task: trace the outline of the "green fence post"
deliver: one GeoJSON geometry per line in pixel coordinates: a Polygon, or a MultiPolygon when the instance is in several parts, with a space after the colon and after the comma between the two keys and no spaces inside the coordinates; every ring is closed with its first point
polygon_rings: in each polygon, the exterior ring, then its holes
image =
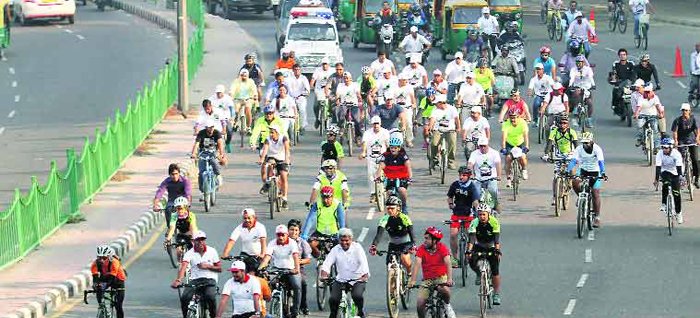
{"type": "Polygon", "coordinates": [[[67,177],[69,193],[70,193],[70,214],[74,214],[78,212],[79,206],[77,191],[78,187],[77,178],[77,166],[75,154],[75,151],[72,147],[66,150],[67,161],[67,165],[66,163],[68,173],[67,177]]]}

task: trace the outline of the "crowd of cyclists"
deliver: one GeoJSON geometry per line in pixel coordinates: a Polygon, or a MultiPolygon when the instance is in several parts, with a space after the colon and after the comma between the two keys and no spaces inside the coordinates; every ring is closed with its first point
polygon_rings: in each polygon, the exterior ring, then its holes
{"type": "MultiPolygon", "coordinates": [[[[242,222],[232,231],[222,253],[206,243],[207,235],[197,225],[190,182],[175,164],[168,166],[169,177],[162,182],[153,201],[154,209],[166,212],[166,239],[187,245],[173,288],[181,287],[186,276],[189,281],[181,294],[183,317],[194,292],[200,293],[211,317],[221,317],[230,301],[233,305],[233,318],[264,317],[270,290],[267,279],[269,268],[284,269],[283,279],[293,294],[289,317],[309,314],[307,293],[311,260],[319,259],[319,278],[330,278],[330,317],[336,317],[343,290],[349,290],[359,316],[364,318],[364,294],[371,275],[366,254],[377,255],[385,232],[388,238],[387,250],[396,252],[409,275],[409,286],[417,285],[419,274],[423,280],[416,300],[418,317],[425,317],[429,286],[436,286],[449,318],[456,317],[450,302],[450,288],[454,283],[451,268],[457,268],[459,226],[467,227],[469,267],[478,274],[476,253],[488,251],[494,289],[493,304],[501,305],[499,265],[501,256],[500,224],[496,216],[504,212],[498,183],[510,188],[513,182],[512,161],[520,163],[522,180],[528,180],[528,153],[532,150],[529,129],[545,125],[546,140],[541,159],[548,162],[563,159],[575,193],[582,191],[582,182],[590,182],[594,228],[601,227],[601,186],[607,178],[604,151],[592,134],[595,84],[588,39],[590,25],[572,0],[566,14],[571,20],[565,52],[557,63],[549,46],[542,46],[533,64],[534,71],[523,94],[516,83],[507,96],[498,96],[498,76],[511,77],[517,84],[518,62],[510,55],[508,46],[489,46],[493,54],[471,62],[466,60],[467,45],[442,69],[427,70],[422,59],[431,45],[412,29],[399,46],[420,54],[408,55],[403,69],[381,52],[354,77],[342,62],[332,65],[326,57],[307,79],[290,51],[285,49],[273,72],[274,80],[266,85],[264,72],[254,53],[249,54],[227,93],[225,85],[218,85],[213,96],[205,100],[194,127],[195,141],[191,152],[193,159],[207,151],[219,185],[223,183],[221,171],[231,147],[232,134],[241,131],[248,136],[247,146],[258,152],[263,195],[271,188],[267,176],[274,172],[280,176],[278,188],[283,207],[288,208],[289,176],[294,146],[290,139],[296,128],[299,132],[326,127],[320,148],[319,169],[312,186],[305,219],[276,225],[274,238],[268,238],[267,230],[252,207],[241,210],[242,222]],[[445,188],[447,208],[451,209],[449,245],[443,244],[443,231],[433,225],[419,230],[424,236],[418,238],[410,216],[409,191],[416,167],[408,154],[417,152],[414,142],[421,145],[436,166],[443,152],[449,169],[457,171],[457,179],[445,188]],[[347,165],[346,146],[359,148],[359,160],[365,160],[370,205],[384,197],[385,214],[380,217],[373,240],[366,248],[356,241],[347,218],[352,202],[348,176],[341,169],[347,165]],[[219,303],[216,299],[216,287],[224,260],[228,260],[237,242],[242,252],[230,264],[231,277],[224,285],[219,303]],[[354,140],[347,140],[346,121],[354,122],[354,140]],[[502,139],[492,140],[493,124],[501,125],[502,139]],[[330,109],[329,126],[322,122],[325,109],[330,109]],[[586,120],[579,126],[578,112],[585,112],[586,120]],[[460,145],[465,151],[464,161],[456,154],[460,145]],[[323,250],[328,239],[334,243],[330,250],[323,250]],[[529,108],[524,95],[533,102],[529,108]],[[379,181],[385,189],[374,187],[379,181]],[[382,197],[377,190],[390,194],[382,197]],[[314,111],[307,116],[307,106],[314,111]]],[[[700,143],[700,131],[688,103],[681,106],[682,115],[673,120],[670,132],[666,130],[665,109],[655,91],[661,88],[658,75],[648,53],[641,56],[638,65],[632,61],[623,47],[607,78],[612,87],[612,111],[621,114],[625,88],[634,87],[630,100],[634,118],[651,118],[660,136],[654,182],[671,182],[678,224],[683,222],[679,187],[687,181],[699,188],[696,144],[700,143]],[[681,150],[691,152],[693,180],[685,180],[681,150]]],[[[101,275],[111,279],[109,283],[123,290],[125,275],[120,272],[118,260],[109,246],[99,246],[97,264],[109,261],[108,271],[92,269],[98,282],[101,275]]],[[[489,31],[499,31],[486,9],[479,25],[489,31]]],[[[640,146],[643,120],[639,120],[638,146],[640,146]]],[[[556,181],[552,190],[552,206],[556,200],[556,181]]],[[[486,38],[482,43],[498,43],[497,39],[486,38]]],[[[549,1],[552,8],[561,5],[561,1],[549,1]]],[[[505,33],[513,35],[512,25],[505,33]]]]}

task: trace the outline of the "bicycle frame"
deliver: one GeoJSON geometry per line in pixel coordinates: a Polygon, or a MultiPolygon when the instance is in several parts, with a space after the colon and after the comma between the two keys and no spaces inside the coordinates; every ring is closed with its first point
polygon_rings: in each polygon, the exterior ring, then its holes
{"type": "Polygon", "coordinates": [[[123,291],[123,288],[117,289],[108,288],[100,291],[96,290],[84,290],[83,295],[83,301],[85,304],[89,304],[87,298],[88,294],[92,294],[103,293],[102,298],[102,302],[99,303],[98,307],[97,318],[110,318],[114,317],[114,308],[115,310],[114,301],[115,293],[118,291],[123,291]]]}
{"type": "Polygon", "coordinates": [[[377,251],[377,256],[389,255],[391,261],[387,265],[387,309],[391,318],[399,318],[399,308],[398,303],[400,298],[404,310],[408,309],[408,304],[409,291],[406,287],[408,282],[408,274],[407,270],[400,261],[399,261],[402,255],[399,251],[393,250],[395,251],[377,251]]]}
{"type": "Polygon", "coordinates": [[[670,180],[663,180],[663,188],[666,188],[667,194],[663,201],[666,206],[666,214],[668,233],[669,236],[672,236],[672,231],[674,227],[674,220],[676,216],[675,207],[675,203],[673,197],[673,191],[672,186],[670,180]]]}
{"type": "Polygon", "coordinates": [[[681,153],[683,159],[684,167],[684,174],[686,181],[686,186],[689,193],[689,197],[690,201],[694,201],[694,197],[692,180],[694,173],[692,162],[692,158],[690,155],[690,147],[696,147],[698,144],[689,144],[685,145],[678,145],[677,147],[681,153]]]}
{"type": "Polygon", "coordinates": [[[481,317],[485,317],[486,308],[491,309],[492,307],[492,298],[494,290],[492,283],[492,274],[490,264],[487,257],[493,256],[494,251],[489,251],[487,252],[476,252],[473,257],[477,257],[477,268],[479,268],[480,278],[481,282],[479,287],[479,291],[478,295],[480,300],[480,311],[481,317]]]}
{"type": "Polygon", "coordinates": [[[268,199],[270,215],[271,219],[274,219],[274,214],[281,211],[282,200],[280,193],[279,194],[280,178],[277,169],[273,160],[267,160],[264,164],[265,170],[267,177],[266,184],[268,184],[268,199]]]}

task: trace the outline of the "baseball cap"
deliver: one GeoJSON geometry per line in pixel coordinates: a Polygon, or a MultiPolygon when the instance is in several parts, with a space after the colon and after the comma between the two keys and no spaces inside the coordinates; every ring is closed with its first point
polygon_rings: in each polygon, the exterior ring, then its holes
{"type": "Polygon", "coordinates": [[[225,86],[221,84],[220,84],[216,86],[215,92],[217,93],[221,93],[225,92],[225,86]]]}
{"type": "Polygon", "coordinates": [[[634,86],[637,87],[643,87],[645,84],[644,80],[640,79],[638,79],[634,82],[634,86]]]}
{"type": "Polygon", "coordinates": [[[417,32],[418,30],[419,29],[415,26],[411,26],[410,28],[410,32],[417,32]]]}
{"type": "Polygon", "coordinates": [[[463,58],[463,53],[461,52],[456,52],[454,55],[454,57],[455,59],[460,58],[460,59],[463,58]]]}
{"type": "Polygon", "coordinates": [[[544,69],[544,65],[542,63],[538,63],[534,65],[534,68],[536,69],[540,68],[538,69],[544,69]]]}
{"type": "Polygon", "coordinates": [[[245,271],[246,266],[244,262],[239,260],[232,262],[230,269],[228,270],[232,272],[245,271]]]}
{"type": "Polygon", "coordinates": [[[442,71],[439,69],[435,69],[432,74],[435,75],[442,75],[442,71]]]}
{"type": "Polygon", "coordinates": [[[255,210],[252,208],[244,208],[242,212],[242,215],[248,215],[255,216],[256,214],[255,210]]]}
{"type": "Polygon", "coordinates": [[[217,123],[216,119],[210,118],[205,121],[205,127],[216,127],[217,123]]]}
{"type": "Polygon", "coordinates": [[[239,71],[239,75],[243,75],[244,74],[248,75],[249,73],[250,72],[246,69],[242,69],[239,71]]]}
{"type": "Polygon", "coordinates": [[[434,102],[435,103],[443,102],[443,103],[447,101],[446,98],[447,97],[443,94],[440,94],[436,95],[434,102]]]}
{"type": "Polygon", "coordinates": [[[398,77],[398,78],[402,80],[406,80],[410,79],[410,75],[409,74],[405,72],[401,72],[398,77]]]}
{"type": "Polygon", "coordinates": [[[381,124],[381,119],[380,117],[375,115],[371,119],[371,123],[373,124],[377,123],[381,124]]]}
{"type": "Polygon", "coordinates": [[[477,144],[478,146],[487,145],[489,144],[489,142],[487,138],[483,137],[482,137],[478,139],[477,144]]]}
{"type": "Polygon", "coordinates": [[[558,90],[563,88],[562,84],[558,82],[554,82],[554,84],[552,84],[552,89],[557,90],[558,90]]]}
{"type": "Polygon", "coordinates": [[[650,84],[644,87],[644,92],[649,92],[653,91],[653,86],[650,82],[650,84]]]}
{"type": "Polygon", "coordinates": [[[282,224],[281,224],[277,226],[275,232],[277,234],[288,234],[288,229],[286,225],[282,224]]]}
{"type": "Polygon", "coordinates": [[[471,72],[466,73],[466,78],[475,78],[475,73],[470,71],[471,72]]]}
{"type": "Polygon", "coordinates": [[[681,106],[681,110],[686,110],[690,111],[691,109],[691,107],[689,103],[682,103],[681,106]]]}
{"type": "Polygon", "coordinates": [[[207,237],[205,232],[200,230],[195,233],[194,234],[192,237],[193,240],[202,239],[206,239],[207,237]]]}
{"type": "Polygon", "coordinates": [[[473,107],[472,107],[470,111],[476,113],[482,113],[482,109],[481,106],[475,106],[473,107]]]}
{"type": "Polygon", "coordinates": [[[482,14],[490,13],[490,11],[489,7],[483,7],[482,10],[482,14]]]}

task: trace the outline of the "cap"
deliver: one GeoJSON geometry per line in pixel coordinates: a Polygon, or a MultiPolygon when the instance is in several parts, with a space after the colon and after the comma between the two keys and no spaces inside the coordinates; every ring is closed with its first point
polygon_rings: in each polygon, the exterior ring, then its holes
{"type": "Polygon", "coordinates": [[[196,232],[195,232],[193,236],[192,237],[193,240],[202,239],[206,239],[207,237],[205,232],[200,230],[196,232]]]}
{"type": "Polygon", "coordinates": [[[442,75],[442,71],[439,69],[435,69],[432,74],[435,75],[442,75]]]}
{"type": "Polygon", "coordinates": [[[456,59],[458,58],[462,59],[463,58],[463,54],[460,50],[458,53],[457,51],[454,55],[455,60],[456,59]]]}
{"type": "Polygon", "coordinates": [[[482,137],[478,139],[477,144],[478,146],[487,145],[489,144],[489,142],[487,138],[486,137],[482,137]]]}
{"type": "Polygon", "coordinates": [[[392,71],[392,70],[391,66],[385,66],[382,70],[383,73],[391,73],[392,71]]]}
{"type": "Polygon", "coordinates": [[[418,30],[419,29],[415,26],[411,26],[410,28],[410,32],[417,32],[418,30]]]}
{"type": "Polygon", "coordinates": [[[469,72],[466,74],[466,78],[475,78],[475,73],[473,72],[469,72]]]}
{"type": "Polygon", "coordinates": [[[273,130],[277,132],[280,132],[281,128],[277,125],[269,125],[268,129],[271,130],[273,130]]]}
{"type": "Polygon", "coordinates": [[[371,119],[371,123],[373,124],[377,123],[381,124],[381,119],[380,117],[375,115],[371,119]]]}
{"type": "Polygon", "coordinates": [[[646,84],[645,83],[643,79],[638,79],[634,82],[634,86],[637,87],[642,87],[646,84]]]}
{"type": "Polygon", "coordinates": [[[398,77],[401,80],[406,80],[410,79],[411,76],[409,74],[405,72],[401,72],[398,77]]]}
{"type": "Polygon", "coordinates": [[[328,57],[324,57],[322,58],[320,63],[323,64],[329,64],[330,62],[328,57]]]}
{"type": "Polygon", "coordinates": [[[386,90],[384,93],[384,98],[385,100],[390,99],[394,99],[394,94],[392,90],[386,90]]]}
{"type": "Polygon", "coordinates": [[[246,69],[242,69],[239,71],[239,75],[243,75],[244,74],[248,75],[249,73],[250,72],[246,69]]]}
{"type": "Polygon", "coordinates": [[[649,84],[648,85],[644,87],[644,92],[650,92],[654,90],[653,87],[653,86],[651,83],[649,84]]]}
{"type": "Polygon", "coordinates": [[[217,85],[215,89],[215,93],[224,93],[225,91],[225,86],[221,84],[217,85]]]}
{"type": "Polygon", "coordinates": [[[288,229],[286,225],[282,224],[281,224],[277,226],[275,232],[277,234],[288,234],[288,229]]]}
{"type": "Polygon", "coordinates": [[[421,61],[421,54],[414,54],[410,57],[409,62],[412,63],[420,63],[421,61]]]}
{"type": "Polygon", "coordinates": [[[436,104],[441,102],[444,103],[447,101],[446,96],[443,94],[437,94],[435,98],[434,103],[436,103],[436,104]]]}
{"type": "Polygon", "coordinates": [[[536,63],[534,66],[535,69],[544,69],[544,65],[541,63],[536,63]]]}
{"type": "Polygon", "coordinates": [[[232,262],[231,266],[229,270],[229,271],[233,272],[244,271],[246,267],[244,262],[239,260],[232,262]]]}
{"type": "Polygon", "coordinates": [[[552,89],[555,90],[559,90],[563,88],[562,84],[558,82],[554,82],[552,85],[552,89]]]}
{"type": "Polygon", "coordinates": [[[346,71],[345,71],[343,75],[346,77],[348,77],[352,78],[352,74],[350,72],[346,71]]]}
{"type": "Polygon", "coordinates": [[[482,109],[481,106],[475,106],[473,107],[472,107],[470,111],[476,113],[482,113],[482,109]]]}
{"type": "Polygon", "coordinates": [[[488,14],[486,13],[490,14],[490,10],[489,7],[483,7],[482,10],[482,14],[488,14]]]}
{"type": "Polygon", "coordinates": [[[688,103],[682,103],[681,106],[681,110],[686,110],[690,111],[691,109],[691,105],[688,103]]]}
{"type": "Polygon", "coordinates": [[[289,54],[291,51],[291,49],[287,47],[285,47],[281,49],[281,53],[284,54],[289,54]]]}
{"type": "Polygon", "coordinates": [[[242,215],[246,215],[246,214],[251,216],[255,216],[256,214],[255,210],[252,208],[244,208],[242,212],[242,215]]]}
{"type": "Polygon", "coordinates": [[[582,12],[578,11],[575,13],[575,18],[583,17],[583,16],[582,12]]]}
{"type": "Polygon", "coordinates": [[[205,123],[205,127],[216,127],[217,123],[218,122],[215,119],[211,118],[208,119],[207,119],[205,123]]]}

